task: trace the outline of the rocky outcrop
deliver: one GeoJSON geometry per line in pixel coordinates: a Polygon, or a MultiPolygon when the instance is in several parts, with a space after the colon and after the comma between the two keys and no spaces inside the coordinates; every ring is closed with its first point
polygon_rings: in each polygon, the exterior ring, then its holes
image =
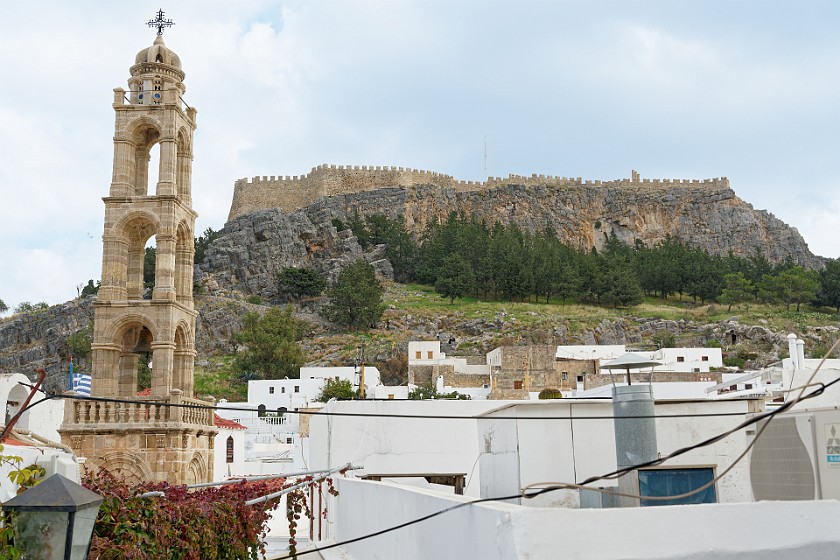
{"type": "Polygon", "coordinates": [[[731,188],[710,188],[702,184],[675,187],[582,185],[569,186],[509,184],[492,189],[466,192],[432,185],[403,188],[392,188],[323,198],[302,211],[311,216],[343,217],[356,212],[362,215],[383,214],[393,218],[402,215],[413,232],[421,232],[429,222],[444,219],[450,212],[463,212],[489,222],[516,223],[525,229],[535,232],[551,225],[562,240],[568,244],[586,249],[602,247],[612,233],[629,245],[639,239],[647,245],[656,244],[670,235],[680,238],[713,254],[752,256],[756,251],[775,263],[788,258],[810,268],[821,268],[822,260],[811,253],[799,232],[766,211],[756,209],[736,196],[731,188]]]}
{"type": "Polygon", "coordinates": [[[201,284],[206,292],[212,295],[230,295],[234,293],[255,294],[266,301],[277,302],[282,301],[282,294],[278,294],[276,276],[284,267],[312,267],[323,273],[332,281],[348,263],[358,259],[365,259],[373,265],[379,274],[387,278],[393,278],[393,271],[385,256],[384,247],[377,247],[367,252],[363,250],[350,230],[338,231],[331,223],[331,215],[317,211],[286,214],[277,209],[259,211],[236,219],[226,224],[208,248],[203,262],[195,267],[195,281],[201,284]]]}
{"type": "Polygon", "coordinates": [[[76,332],[84,330],[93,319],[93,297],[87,297],[51,307],[47,309],[15,316],[0,322],[0,372],[11,372],[22,373],[34,379],[33,368],[44,368],[48,374],[45,383],[46,390],[66,390],[68,382],[69,352],[67,341],[76,332]]]}
{"type": "Polygon", "coordinates": [[[268,301],[282,301],[273,282],[277,272],[287,266],[313,267],[333,278],[347,262],[362,257],[375,264],[381,273],[389,278],[392,272],[381,248],[365,254],[349,230],[338,232],[332,225],[335,217],[345,221],[356,212],[362,216],[381,214],[392,218],[403,217],[409,230],[419,235],[429,223],[444,220],[451,212],[461,212],[491,223],[515,223],[527,230],[538,231],[550,226],[564,243],[585,249],[601,249],[611,235],[630,245],[640,241],[650,247],[672,235],[714,254],[751,256],[759,252],[775,263],[788,259],[810,268],[820,268],[823,260],[812,254],[798,231],[765,211],[757,210],[736,196],[726,181],[671,184],[641,182],[598,183],[541,183],[532,177],[520,184],[513,182],[473,191],[433,184],[389,187],[322,197],[310,205],[287,214],[278,208],[258,210],[229,221],[209,248],[204,262],[197,267],[197,277],[213,295],[235,292],[257,294],[268,301]]]}

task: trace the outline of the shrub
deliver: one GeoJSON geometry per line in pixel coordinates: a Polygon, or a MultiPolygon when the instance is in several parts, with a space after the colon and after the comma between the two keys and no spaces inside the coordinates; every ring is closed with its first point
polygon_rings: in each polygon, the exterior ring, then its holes
{"type": "Polygon", "coordinates": [[[286,267],[277,276],[277,281],[279,292],[286,295],[293,300],[299,300],[305,297],[315,297],[320,295],[326,287],[326,278],[317,270],[310,268],[306,268],[286,267]]]}
{"type": "Polygon", "coordinates": [[[94,474],[86,474],[83,482],[86,487],[104,497],[97,519],[89,557],[101,560],[113,560],[127,558],[146,560],[164,558],[182,560],[217,559],[257,559],[265,554],[266,523],[278,500],[269,501],[257,506],[245,506],[247,500],[275,492],[283,486],[283,479],[259,482],[250,482],[188,492],[185,486],[170,486],[166,483],[142,483],[131,486],[103,469],[94,474]],[[140,494],[149,491],[165,491],[165,497],[153,498],[138,498],[140,494]]]}
{"type": "Polygon", "coordinates": [[[538,395],[538,399],[542,400],[555,399],[559,399],[563,398],[562,392],[560,390],[553,388],[543,388],[538,395]]]}

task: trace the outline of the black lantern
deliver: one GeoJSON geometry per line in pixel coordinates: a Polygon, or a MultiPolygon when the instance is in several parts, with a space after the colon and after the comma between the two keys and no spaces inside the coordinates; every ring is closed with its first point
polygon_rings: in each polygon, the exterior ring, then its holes
{"type": "Polygon", "coordinates": [[[88,556],[94,525],[103,497],[58,474],[54,474],[39,484],[23,492],[2,505],[3,511],[17,513],[14,523],[15,533],[15,546],[24,553],[24,557],[34,560],[85,560],[88,556]]]}

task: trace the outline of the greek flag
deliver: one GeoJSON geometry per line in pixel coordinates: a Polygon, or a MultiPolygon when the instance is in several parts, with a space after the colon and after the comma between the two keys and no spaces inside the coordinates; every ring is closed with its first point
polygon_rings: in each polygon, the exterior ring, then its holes
{"type": "Polygon", "coordinates": [[[90,396],[91,392],[91,376],[88,374],[73,374],[73,390],[80,395],[85,396],[90,396]]]}

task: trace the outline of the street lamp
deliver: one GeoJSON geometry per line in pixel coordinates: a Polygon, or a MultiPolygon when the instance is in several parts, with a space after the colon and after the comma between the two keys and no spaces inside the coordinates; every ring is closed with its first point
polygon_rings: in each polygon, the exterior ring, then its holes
{"type": "Polygon", "coordinates": [[[18,513],[15,519],[15,546],[28,558],[35,560],[85,560],[88,556],[94,525],[103,497],[58,474],[54,474],[39,484],[23,492],[2,505],[2,511],[18,513]]]}

